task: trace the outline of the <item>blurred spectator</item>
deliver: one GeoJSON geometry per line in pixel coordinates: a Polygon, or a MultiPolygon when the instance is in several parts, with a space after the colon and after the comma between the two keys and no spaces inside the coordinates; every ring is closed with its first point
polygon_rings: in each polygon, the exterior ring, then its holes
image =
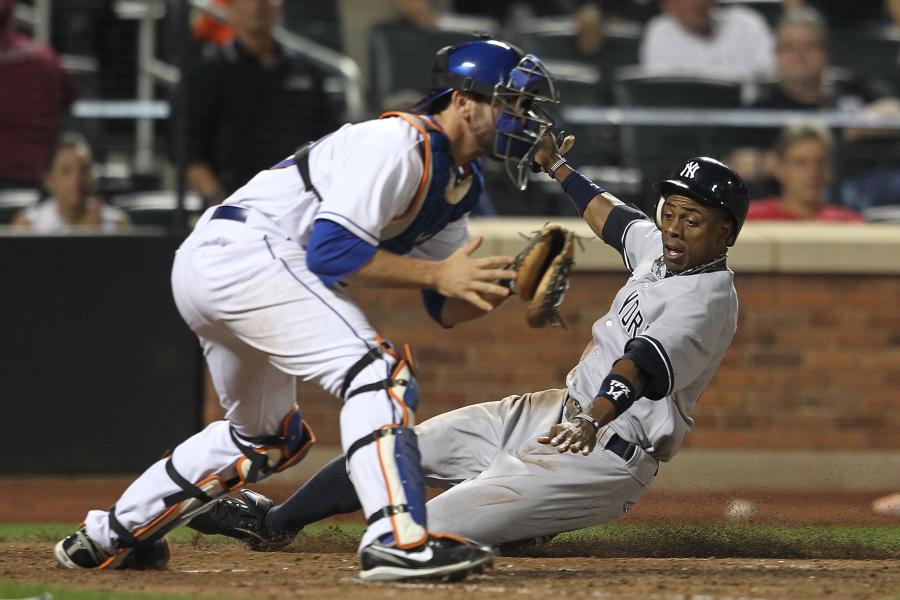
{"type": "Polygon", "coordinates": [[[619,22],[624,21],[638,23],[645,23],[655,16],[659,13],[658,0],[597,0],[590,2],[586,4],[596,4],[601,9],[605,19],[609,22],[619,22]]]}
{"type": "Polygon", "coordinates": [[[73,228],[99,228],[103,230],[123,228],[129,224],[129,218],[123,210],[107,205],[94,195],[93,161],[91,151],[85,139],[76,134],[64,134],[55,148],[44,178],[44,185],[50,197],[40,203],[17,213],[13,220],[13,226],[41,233],[51,233],[69,230],[73,228]]]}
{"type": "MultiPolygon", "coordinates": [[[[231,41],[234,36],[234,29],[225,21],[221,20],[216,17],[196,9],[192,15],[191,32],[194,39],[200,42],[216,45],[222,45],[231,41]]],[[[209,0],[210,5],[217,8],[226,9],[228,4],[228,0],[209,0]]]]}
{"type": "Polygon", "coordinates": [[[12,30],[15,0],[0,0],[0,150],[0,187],[39,187],[42,170],[59,135],[60,121],[77,94],[75,80],[62,68],[54,50],[12,30]]]}
{"type": "Polygon", "coordinates": [[[640,51],[641,64],[654,71],[670,72],[675,71],[698,75],[712,75],[748,84],[771,77],[773,67],[774,40],[771,31],[763,18],[753,10],[739,6],[724,8],[715,7],[715,0],[660,0],[662,13],[650,20],[646,27],[640,51]]]}
{"type": "Polygon", "coordinates": [[[604,40],[604,26],[610,19],[609,13],[604,13],[599,3],[590,2],[584,4],[574,13],[576,44],[578,51],[585,55],[596,55],[601,51],[604,40]]]}
{"type": "Polygon", "coordinates": [[[259,172],[291,154],[302,143],[320,136],[336,128],[339,112],[323,91],[323,74],[299,56],[280,46],[273,38],[273,28],[281,9],[281,0],[227,0],[228,21],[235,33],[234,39],[213,51],[212,55],[198,64],[184,80],[188,108],[183,122],[188,129],[188,182],[210,204],[218,203],[259,172]]]}
{"type": "MultiPolygon", "coordinates": [[[[889,86],[878,82],[865,81],[849,72],[835,79],[828,77],[829,65],[827,29],[820,15],[812,9],[806,8],[788,12],[777,27],[776,80],[762,87],[759,99],[752,104],[753,108],[814,111],[826,109],[884,115],[900,115],[900,101],[892,97],[889,86]]],[[[886,163],[875,167],[866,167],[851,175],[844,173],[842,203],[862,209],[868,206],[900,203],[895,185],[900,176],[895,168],[886,163]]],[[[744,179],[755,194],[768,188],[772,172],[767,151],[771,141],[779,132],[768,127],[741,131],[742,147],[732,151],[727,160],[744,179]]],[[[898,135],[896,130],[846,129],[840,133],[844,142],[852,142],[845,149],[850,150],[876,138],[892,138],[898,135]]],[[[882,148],[877,151],[883,160],[891,158],[892,150],[882,148]]]]}
{"type": "MultiPolygon", "coordinates": [[[[313,2],[305,1],[283,2],[280,24],[288,31],[304,37],[316,43],[324,45],[338,51],[342,51],[341,29],[338,4],[337,0],[313,2]]],[[[219,46],[229,42],[235,35],[234,29],[227,19],[223,19],[198,9],[194,9],[191,21],[191,32],[194,40],[201,43],[219,46]]],[[[227,11],[230,0],[206,0],[208,6],[227,11]]]]}
{"type": "Polygon", "coordinates": [[[859,214],[846,208],[825,204],[823,197],[832,179],[833,137],[827,129],[815,124],[798,124],[784,129],[776,141],[774,148],[774,175],[780,186],[781,195],[751,202],[747,219],[764,220],[808,220],[858,222],[862,220],[859,214]]]}
{"type": "Polygon", "coordinates": [[[658,13],[656,9],[656,0],[597,0],[578,2],[579,6],[574,12],[576,44],[579,52],[584,55],[599,55],[602,51],[605,38],[606,27],[612,24],[625,23],[643,24],[658,13]]]}
{"type": "Polygon", "coordinates": [[[829,82],[825,75],[830,64],[827,49],[827,29],[819,14],[811,9],[800,9],[786,14],[777,27],[776,38],[776,81],[761,88],[760,98],[752,105],[757,108],[798,110],[830,108],[845,110],[858,110],[890,97],[890,90],[887,86],[872,82],[865,82],[852,75],[829,82]]]}
{"type": "Polygon", "coordinates": [[[648,6],[656,0],[496,0],[488,3],[483,0],[392,0],[400,15],[412,24],[427,31],[437,30],[440,26],[440,18],[443,13],[453,13],[489,17],[508,29],[512,29],[534,17],[561,17],[572,15],[576,17],[576,21],[586,22],[595,18],[601,11],[611,20],[627,19],[634,15],[645,14],[648,6]]]}
{"type": "Polygon", "coordinates": [[[892,24],[900,27],[900,0],[853,0],[852,2],[831,0],[783,0],[787,11],[805,7],[813,8],[823,15],[829,26],[835,30],[847,30],[892,24]]]}

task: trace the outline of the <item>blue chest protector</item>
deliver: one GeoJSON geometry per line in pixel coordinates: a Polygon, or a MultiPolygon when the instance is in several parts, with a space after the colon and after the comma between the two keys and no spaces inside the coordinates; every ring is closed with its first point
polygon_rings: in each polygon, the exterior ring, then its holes
{"type": "Polygon", "coordinates": [[[423,181],[418,192],[406,214],[395,220],[392,227],[385,228],[386,238],[380,242],[379,247],[396,254],[406,254],[438,233],[450,223],[460,219],[478,204],[484,185],[480,165],[475,160],[468,164],[469,174],[458,182],[448,137],[426,117],[405,113],[391,112],[383,114],[381,118],[403,118],[419,131],[425,140],[423,151],[423,181]]]}

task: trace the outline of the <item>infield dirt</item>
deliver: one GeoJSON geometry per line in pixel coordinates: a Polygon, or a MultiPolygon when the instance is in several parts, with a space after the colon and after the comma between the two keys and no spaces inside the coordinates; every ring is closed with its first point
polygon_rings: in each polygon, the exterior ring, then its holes
{"type": "Polygon", "coordinates": [[[394,598],[435,600],[473,594],[472,598],[526,597],[541,598],[603,598],[622,600],[695,600],[864,598],[894,598],[900,591],[900,560],[776,559],[697,559],[499,557],[491,571],[456,584],[426,582],[363,584],[358,578],[357,556],[351,551],[322,552],[311,549],[255,555],[231,543],[173,544],[173,559],[168,570],[148,572],[71,572],[57,568],[51,556],[51,543],[3,543],[0,579],[39,582],[52,586],[177,594],[192,597],[275,599],[296,598],[394,598]]]}
{"type": "MultiPolygon", "coordinates": [[[[58,569],[52,556],[52,542],[0,541],[0,580],[36,583],[56,587],[177,594],[185,597],[284,599],[290,598],[443,599],[470,595],[474,598],[516,597],[629,600],[872,599],[900,600],[900,547],[872,553],[871,548],[817,544],[814,534],[805,545],[783,545],[726,536],[703,538],[678,529],[689,523],[726,523],[726,508],[732,497],[746,498],[758,507],[753,519],[758,523],[822,525],[900,525],[896,520],[872,514],[868,505],[877,494],[800,494],[755,492],[674,495],[651,492],[620,521],[626,524],[669,523],[661,529],[672,532],[645,539],[619,539],[602,547],[575,540],[556,543],[523,556],[497,557],[493,570],[458,584],[426,582],[363,584],[359,579],[354,537],[339,533],[302,536],[283,553],[251,553],[237,543],[197,535],[192,542],[172,543],[172,560],[167,570],[147,572],[75,572],[58,569]]],[[[107,506],[128,481],[115,478],[62,479],[36,477],[5,481],[16,494],[0,496],[0,522],[78,521],[88,508],[107,506]]],[[[264,492],[283,499],[291,490],[268,488],[264,492]]]]}

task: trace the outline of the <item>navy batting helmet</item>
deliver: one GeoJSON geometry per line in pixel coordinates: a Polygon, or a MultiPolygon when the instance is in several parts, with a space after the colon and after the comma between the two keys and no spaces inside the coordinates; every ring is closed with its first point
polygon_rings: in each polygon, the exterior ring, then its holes
{"type": "Polygon", "coordinates": [[[522,190],[526,186],[533,156],[539,146],[542,136],[553,126],[553,120],[541,105],[559,102],[559,94],[554,80],[540,60],[508,43],[493,39],[478,39],[443,48],[437,53],[431,75],[431,91],[416,104],[415,110],[427,113],[432,111],[435,101],[455,90],[470,92],[488,99],[503,110],[497,122],[495,140],[492,157],[505,162],[511,178],[522,190]]]}
{"type": "Polygon", "coordinates": [[[708,157],[695,157],[686,161],[674,171],[671,177],[656,183],[652,186],[660,195],[655,215],[657,224],[660,224],[662,207],[667,196],[676,194],[690,198],[705,205],[722,207],[735,225],[729,246],[733,245],[748,213],[749,205],[749,194],[745,184],[739,175],[726,165],[719,161],[708,157]]]}

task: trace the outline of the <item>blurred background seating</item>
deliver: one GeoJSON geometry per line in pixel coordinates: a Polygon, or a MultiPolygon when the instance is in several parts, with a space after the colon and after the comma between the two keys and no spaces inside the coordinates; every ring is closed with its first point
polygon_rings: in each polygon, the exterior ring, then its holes
{"type": "MultiPolygon", "coordinates": [[[[614,94],[618,105],[625,107],[644,108],[736,108],[740,106],[742,87],[739,82],[721,79],[710,76],[661,75],[653,71],[649,72],[640,67],[626,67],[617,72],[614,88],[614,94]]],[[[645,189],[652,182],[665,177],[670,169],[673,150],[686,157],[704,155],[719,157],[731,144],[730,130],[704,127],[644,126],[622,126],[621,131],[621,154],[624,165],[641,171],[645,189]]]]}
{"type": "Polygon", "coordinates": [[[10,188],[6,189],[0,189],[0,225],[6,225],[10,223],[15,215],[21,211],[37,204],[40,200],[40,195],[37,190],[30,188],[10,188]]]}
{"type": "Polygon", "coordinates": [[[721,7],[726,7],[741,6],[753,10],[763,17],[768,25],[774,29],[782,16],[784,9],[784,5],[782,0],[718,0],[717,4],[721,7]]]}
{"type": "Polygon", "coordinates": [[[412,91],[417,98],[427,92],[431,67],[435,53],[442,48],[471,38],[468,34],[456,31],[441,31],[431,32],[420,29],[404,21],[398,21],[377,26],[371,33],[372,79],[371,83],[376,112],[385,108],[385,104],[395,104],[386,100],[401,92],[412,91]]]}
{"type": "MultiPolygon", "coordinates": [[[[148,225],[169,226],[174,222],[175,214],[179,207],[177,195],[170,190],[147,191],[126,193],[113,196],[111,200],[112,205],[125,211],[134,225],[148,225]]],[[[197,218],[204,208],[203,200],[198,194],[190,193],[185,196],[184,207],[190,217],[197,218]]]]}
{"type": "MultiPolygon", "coordinates": [[[[754,122],[756,109],[815,110],[834,135],[832,197],[865,215],[889,218],[894,212],[866,210],[900,203],[900,136],[897,129],[871,127],[865,119],[900,116],[900,102],[894,102],[900,85],[900,40],[893,1],[862,0],[849,12],[836,4],[817,0],[620,0],[512,0],[490,3],[461,0],[310,0],[296,3],[265,0],[280,15],[271,34],[279,47],[322,75],[317,85],[331,108],[309,121],[324,124],[328,119],[356,121],[375,116],[385,109],[407,109],[427,90],[429,65],[436,50],[477,33],[506,38],[544,59],[557,78],[563,101],[554,114],[559,127],[577,137],[571,162],[603,177],[608,188],[636,205],[649,200],[648,184],[664,174],[674,155],[707,154],[735,162],[751,182],[751,191],[760,198],[777,192],[767,153],[780,129],[798,119],[784,114],[764,126],[754,122]],[[771,57],[760,56],[766,45],[733,48],[728,64],[774,64],[773,73],[711,75],[702,64],[691,64],[688,72],[672,67],[661,72],[646,63],[639,69],[648,31],[661,22],[687,23],[679,34],[717,53],[716,30],[730,21],[736,9],[744,20],[775,32],[771,57]],[[819,68],[784,42],[785,31],[798,32],[812,9],[822,11],[821,54],[825,59],[819,68]],[[822,100],[784,101],[784,61],[805,65],[822,90],[822,100]],[[710,127],[702,118],[668,122],[667,111],[698,108],[719,124],[710,127]],[[855,115],[862,127],[838,126],[855,115]],[[706,38],[703,21],[712,25],[706,38]],[[689,25],[695,15],[700,29],[689,25]]],[[[219,194],[190,178],[185,187],[183,173],[191,161],[179,144],[197,142],[197,134],[181,132],[179,78],[235,40],[232,4],[250,0],[70,0],[0,0],[10,13],[8,28],[53,48],[65,73],[77,83],[77,101],[64,111],[55,130],[81,133],[93,149],[98,193],[110,199],[136,195],[198,191],[208,204],[240,183],[227,184],[219,194]]],[[[510,191],[500,168],[486,159],[487,194],[500,215],[569,215],[559,191],[537,174],[525,195],[510,191]]],[[[271,157],[256,150],[242,157],[248,171],[270,167],[271,157]]],[[[290,141],[268,148],[276,155],[316,133],[286,134],[290,141]]],[[[6,187],[42,190],[34,176],[27,182],[6,181],[6,187]]],[[[138,219],[169,225],[166,218],[149,211],[138,219]]],[[[661,40],[662,52],[679,53],[677,40],[661,40]]],[[[248,116],[224,115],[224,119],[245,122],[248,116]]],[[[47,166],[40,161],[31,167],[35,174],[47,166]]],[[[15,80],[6,86],[16,98],[15,80]]],[[[285,94],[285,107],[297,105],[285,94]]],[[[223,107],[224,96],[210,104],[223,107]]]]}

